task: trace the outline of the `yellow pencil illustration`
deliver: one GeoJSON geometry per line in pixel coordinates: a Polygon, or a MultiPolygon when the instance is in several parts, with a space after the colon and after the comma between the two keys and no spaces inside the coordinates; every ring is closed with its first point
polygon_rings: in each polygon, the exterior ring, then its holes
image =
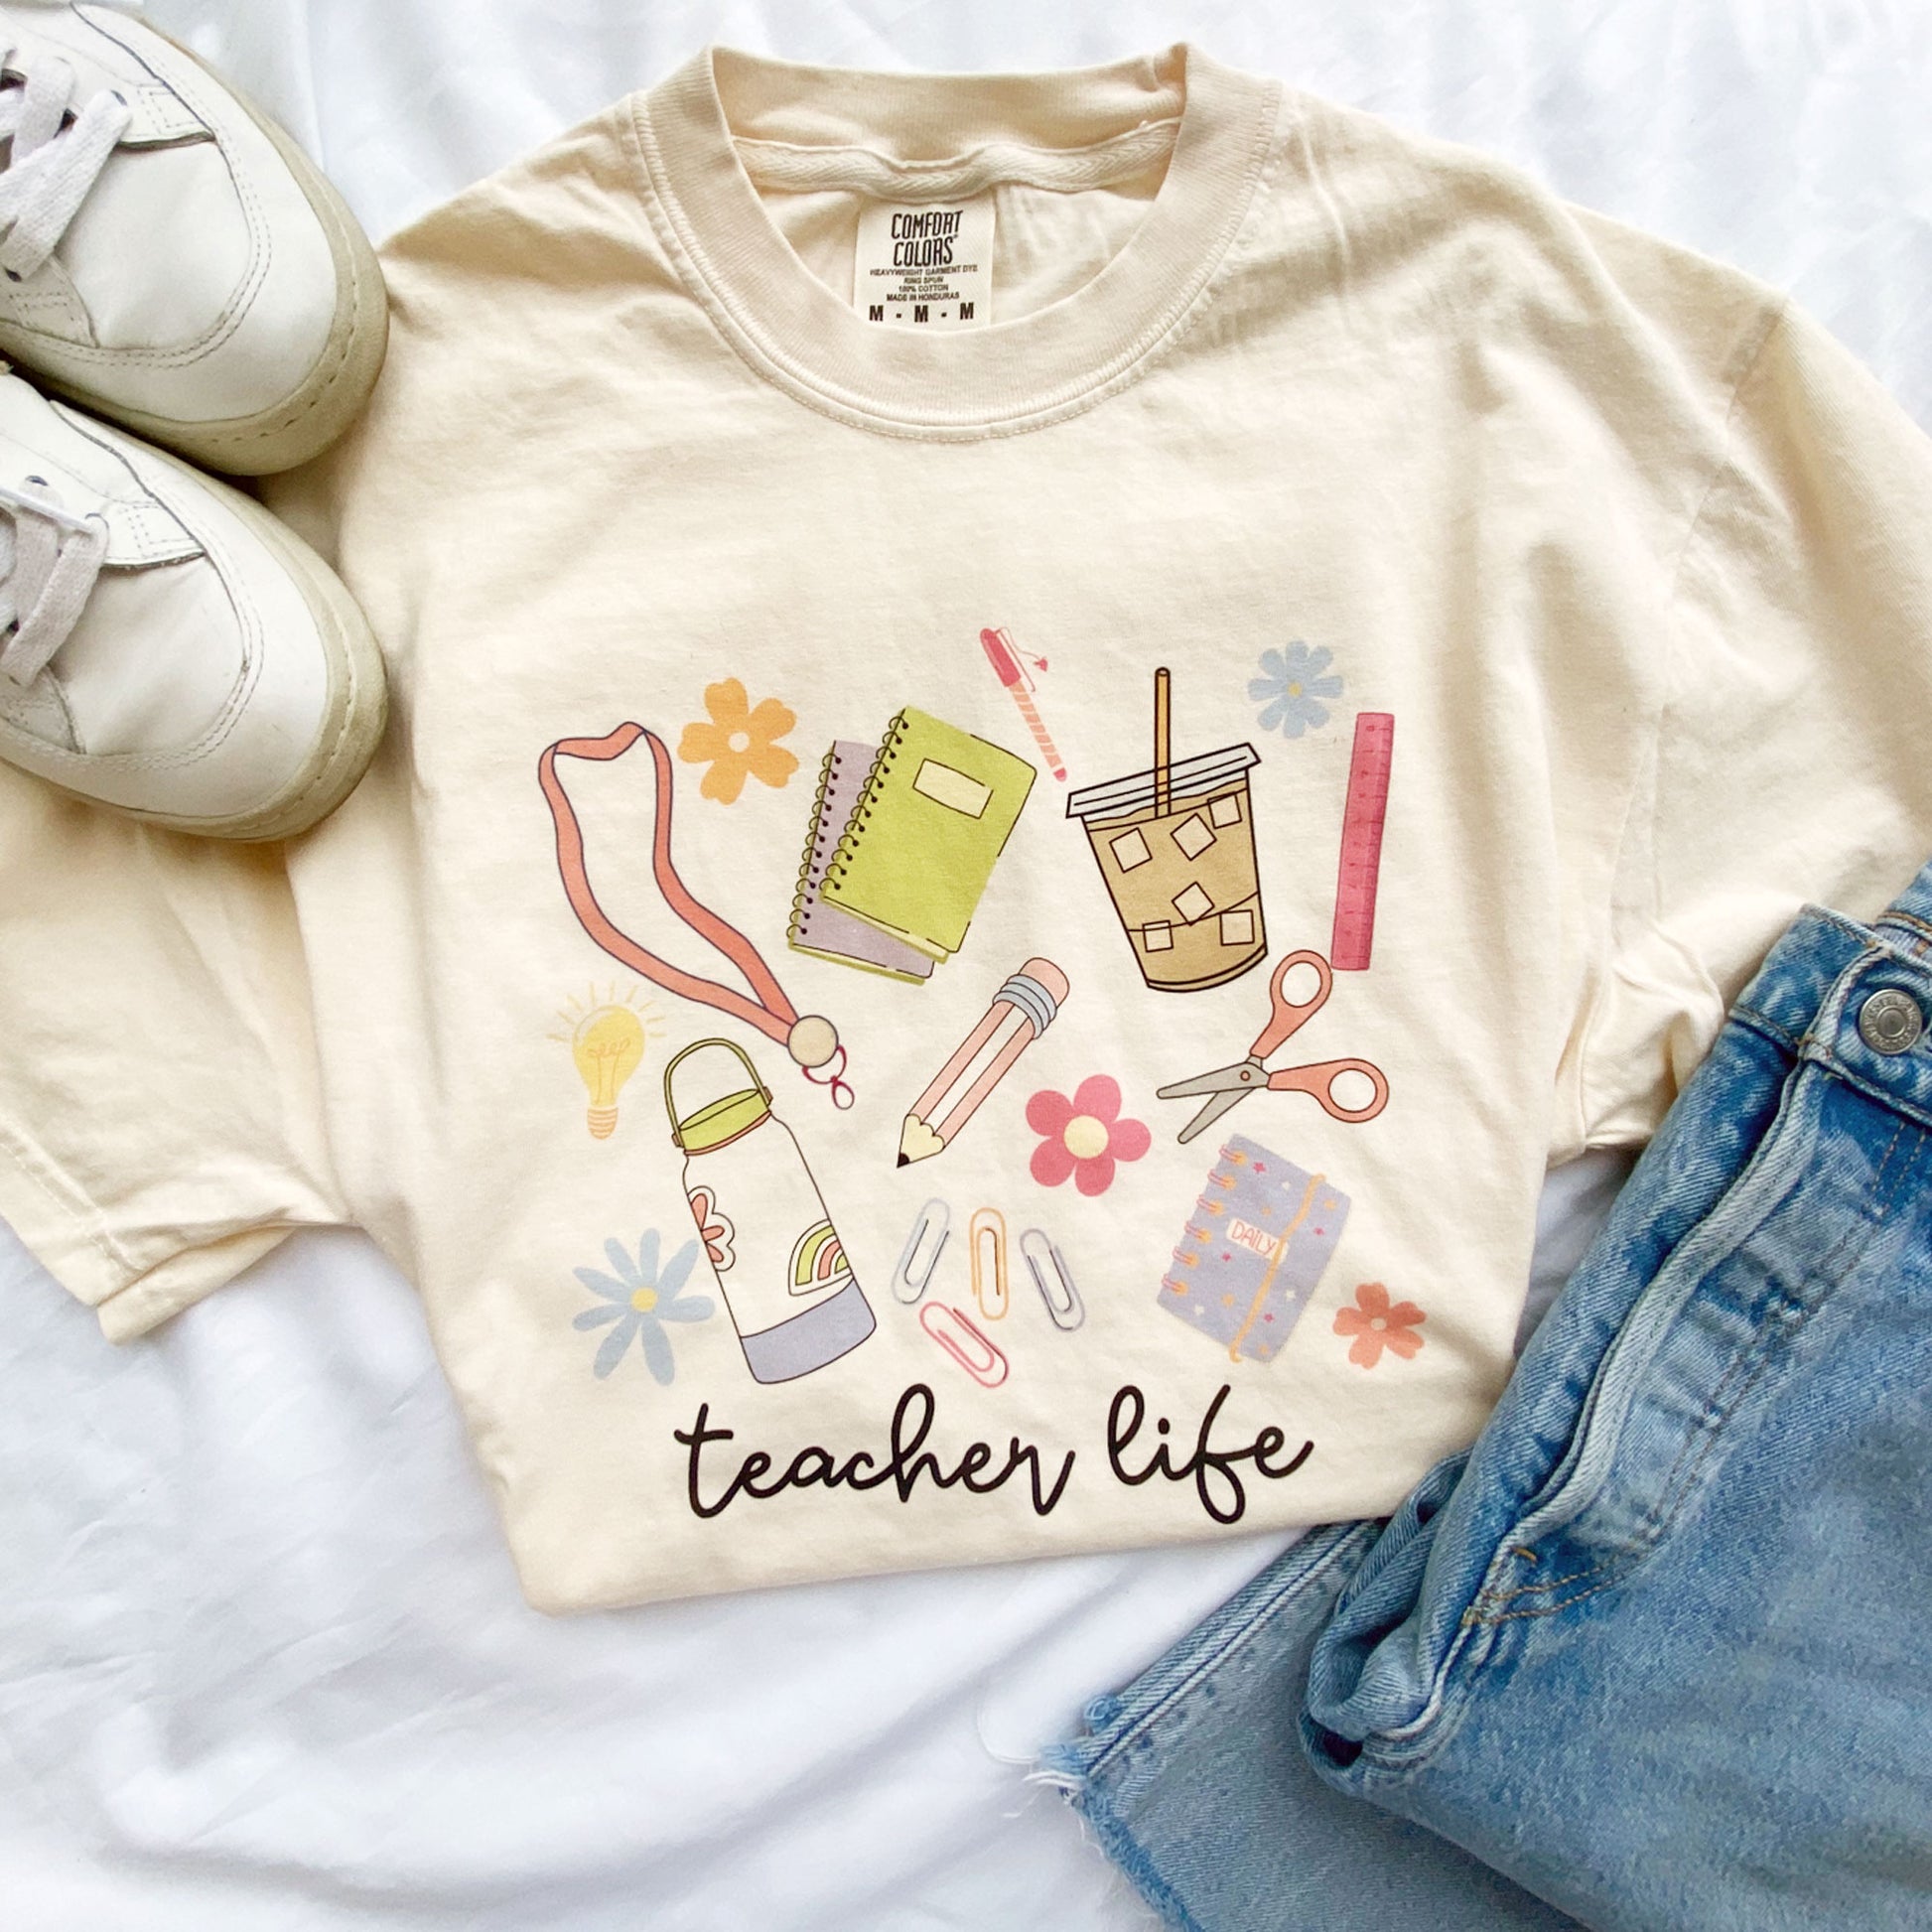
{"type": "Polygon", "coordinates": [[[1048,1027],[1070,991],[1066,976],[1052,961],[1032,957],[1003,985],[983,1018],[914,1103],[903,1124],[897,1164],[901,1167],[942,1152],[1026,1050],[1048,1027]]]}

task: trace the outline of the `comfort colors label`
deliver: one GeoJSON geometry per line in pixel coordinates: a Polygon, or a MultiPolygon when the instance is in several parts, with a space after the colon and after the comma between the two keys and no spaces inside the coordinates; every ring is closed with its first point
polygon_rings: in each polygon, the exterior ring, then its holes
{"type": "Polygon", "coordinates": [[[859,315],[868,321],[911,328],[953,329],[989,323],[995,212],[991,195],[948,204],[871,204],[860,213],[855,264],[854,302],[859,315]]]}

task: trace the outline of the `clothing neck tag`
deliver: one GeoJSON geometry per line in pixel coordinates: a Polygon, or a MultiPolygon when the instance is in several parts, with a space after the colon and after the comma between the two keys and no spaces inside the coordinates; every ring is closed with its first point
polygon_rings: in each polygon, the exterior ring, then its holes
{"type": "Polygon", "coordinates": [[[855,257],[854,304],[861,319],[911,328],[952,329],[984,326],[989,323],[995,214],[993,196],[985,194],[971,199],[941,204],[870,203],[860,213],[855,257]]]}

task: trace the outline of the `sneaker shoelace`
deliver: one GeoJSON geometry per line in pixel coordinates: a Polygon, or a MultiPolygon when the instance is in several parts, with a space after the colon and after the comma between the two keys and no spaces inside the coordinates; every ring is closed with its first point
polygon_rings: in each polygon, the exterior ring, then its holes
{"type": "Polygon", "coordinates": [[[0,676],[19,688],[32,684],[74,628],[93,587],[105,555],[108,527],[99,515],[77,516],[63,506],[57,493],[43,478],[29,476],[20,489],[0,483],[0,676]]]}
{"type": "Polygon", "coordinates": [[[30,68],[16,48],[7,48],[0,60],[0,140],[10,144],[4,167],[0,167],[0,267],[12,280],[24,280],[44,265],[93,186],[133,116],[129,102],[115,90],[99,90],[75,112],[69,111],[76,78],[70,65],[57,57],[35,57],[30,68]]]}

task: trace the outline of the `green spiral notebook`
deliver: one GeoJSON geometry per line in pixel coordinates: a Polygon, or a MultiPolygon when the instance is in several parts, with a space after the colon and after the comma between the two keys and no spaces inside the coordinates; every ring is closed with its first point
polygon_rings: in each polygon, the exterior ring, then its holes
{"type": "Polygon", "coordinates": [[[826,875],[878,757],[874,746],[860,741],[835,741],[823,761],[786,937],[791,949],[904,981],[923,982],[934,972],[935,959],[881,928],[825,902],[820,894],[826,875]]]}
{"type": "Polygon", "coordinates": [[[820,888],[820,898],[938,961],[958,951],[989,878],[1029,795],[1035,773],[1032,764],[995,745],[909,708],[893,720],[820,888]]]}

